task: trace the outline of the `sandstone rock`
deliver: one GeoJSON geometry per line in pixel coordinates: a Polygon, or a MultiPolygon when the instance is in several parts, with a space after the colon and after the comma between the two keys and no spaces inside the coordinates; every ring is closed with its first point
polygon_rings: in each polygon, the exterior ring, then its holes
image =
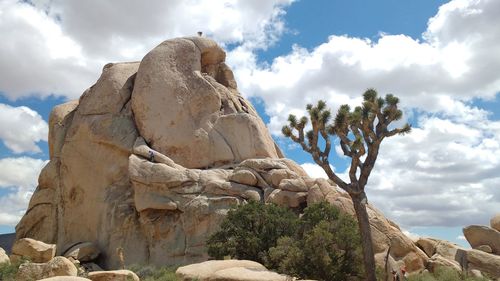
{"type": "Polygon", "coordinates": [[[288,206],[293,208],[298,207],[303,203],[305,203],[307,199],[307,193],[305,192],[295,192],[284,190],[279,189],[275,189],[275,190],[271,192],[266,201],[272,203],[283,206],[288,206]]]}
{"type": "Polygon", "coordinates": [[[446,267],[451,268],[458,272],[462,272],[462,270],[461,265],[457,262],[453,260],[448,259],[438,254],[434,254],[428,261],[428,263],[427,267],[430,271],[431,272],[435,272],[436,269],[440,267],[446,267]]]}
{"type": "Polygon", "coordinates": [[[90,279],[85,278],[81,277],[71,276],[55,276],[57,277],[53,277],[42,279],[38,280],[40,281],[90,281],[90,279]]]}
{"type": "Polygon", "coordinates": [[[253,186],[257,184],[258,180],[255,175],[251,172],[247,170],[237,170],[231,175],[230,180],[239,183],[246,185],[253,186]]]}
{"type": "Polygon", "coordinates": [[[53,258],[53,259],[46,263],[30,263],[30,262],[21,264],[18,271],[16,275],[16,280],[37,280],[50,277],[59,276],[77,276],[77,269],[74,264],[67,259],[63,257],[58,256],[53,258]]]}
{"type": "Polygon", "coordinates": [[[500,231],[500,213],[498,213],[492,217],[490,221],[490,224],[491,228],[496,229],[494,230],[500,231]]]}
{"type": "Polygon", "coordinates": [[[478,250],[488,253],[492,253],[492,250],[490,246],[488,245],[481,245],[477,247],[474,249],[478,250]]]}
{"type": "Polygon", "coordinates": [[[99,271],[103,271],[103,270],[100,266],[96,264],[91,262],[90,263],[86,262],[88,263],[82,263],[81,265],[85,270],[87,272],[99,271]]]}
{"type": "Polygon", "coordinates": [[[183,38],[174,40],[167,40],[148,53],[142,60],[136,77],[132,100],[132,107],[139,132],[154,149],[168,156],[177,163],[188,168],[203,168],[241,161],[248,158],[279,157],[274,144],[265,126],[249,103],[238,94],[232,73],[224,64],[225,52],[212,41],[204,38],[183,38]]]}
{"type": "Polygon", "coordinates": [[[471,225],[463,229],[464,236],[472,247],[476,248],[482,245],[487,245],[491,247],[493,254],[500,255],[500,232],[494,229],[490,228],[486,226],[476,225],[471,225]]]}
{"type": "Polygon", "coordinates": [[[197,278],[201,281],[211,280],[209,279],[217,272],[225,269],[236,268],[244,268],[263,271],[267,270],[264,266],[259,263],[253,261],[243,260],[212,260],[196,264],[186,265],[188,266],[179,267],[176,272],[176,276],[182,280],[193,280],[197,278]]]}
{"type": "Polygon", "coordinates": [[[93,281],[140,281],[139,277],[133,272],[129,270],[115,270],[113,271],[96,271],[88,273],[88,278],[93,281]]]}
{"type": "Polygon", "coordinates": [[[12,250],[12,254],[27,258],[31,261],[37,263],[42,263],[50,261],[55,255],[56,249],[56,245],[51,244],[47,244],[30,238],[24,238],[16,241],[13,246],[12,250]]]}
{"type": "Polygon", "coordinates": [[[5,250],[0,247],[0,264],[6,263],[10,263],[10,261],[9,257],[6,253],[5,250]]]}
{"type": "Polygon", "coordinates": [[[70,257],[81,262],[88,262],[94,260],[99,256],[100,252],[100,250],[91,242],[84,242],[76,244],[67,250],[66,249],[65,253],[62,255],[68,258],[70,257]]]}
{"type": "Polygon", "coordinates": [[[417,240],[416,245],[419,247],[425,252],[428,257],[432,257],[435,254],[436,250],[436,246],[438,242],[436,240],[429,238],[425,238],[421,237],[417,240]]]}
{"type": "Polygon", "coordinates": [[[217,271],[208,279],[211,281],[225,281],[229,280],[234,281],[287,281],[291,279],[289,276],[284,275],[273,272],[266,270],[255,269],[242,267],[234,267],[217,271]]]}
{"type": "Polygon", "coordinates": [[[482,272],[487,274],[494,278],[500,278],[500,256],[495,255],[486,253],[475,249],[467,251],[467,260],[472,267],[481,271],[482,272]]]}
{"type": "MultiPolygon", "coordinates": [[[[153,50],[139,63],[119,63],[106,65],[99,80],[83,94],[80,99],[54,108],[49,121],[50,161],[40,174],[38,187],[32,197],[28,210],[16,227],[16,239],[28,237],[57,244],[59,253],[82,241],[92,241],[102,254],[103,268],[116,268],[121,262],[116,249],[122,252],[125,264],[146,263],[160,266],[198,262],[207,259],[205,244],[207,237],[218,229],[220,223],[230,209],[249,200],[273,202],[301,211],[308,204],[323,201],[330,202],[350,214],[354,214],[351,198],[326,179],[311,179],[297,163],[285,158],[271,137],[252,105],[240,95],[232,72],[224,62],[225,53],[213,40],[198,37],[167,40],[153,50]]],[[[428,257],[403,234],[397,225],[385,218],[382,213],[368,205],[376,254],[384,253],[391,247],[391,256],[395,263],[405,263],[412,270],[422,270],[428,257]]]]}

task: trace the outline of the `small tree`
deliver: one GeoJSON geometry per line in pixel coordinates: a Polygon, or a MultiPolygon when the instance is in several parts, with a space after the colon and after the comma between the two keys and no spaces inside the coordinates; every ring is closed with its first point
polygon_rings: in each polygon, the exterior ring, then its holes
{"type": "Polygon", "coordinates": [[[370,225],[366,207],[367,202],[365,187],[378,155],[381,142],[386,138],[399,134],[409,133],[412,127],[408,124],[400,128],[388,129],[391,122],[402,119],[402,111],[398,109],[399,99],[391,94],[386,95],[385,99],[380,97],[374,89],[368,89],[363,95],[363,103],[352,111],[347,104],[340,107],[333,121],[330,124],[331,112],[326,107],[326,103],[320,99],[316,106],[308,104],[306,108],[310,118],[304,116],[299,120],[293,114],[288,117],[289,124],[282,127],[282,133],[293,141],[301,145],[302,149],[312,155],[315,162],[323,168],[329,178],[350,195],[352,199],[362,239],[363,257],[366,275],[369,281],[376,281],[374,253],[372,245],[370,225]],[[331,143],[330,136],[338,137],[343,154],[351,158],[351,163],[349,171],[349,183],[345,182],[331,169],[328,157],[331,149],[331,143]],[[311,123],[311,130],[304,132],[309,119],[311,123]],[[320,137],[324,143],[323,149],[320,148],[320,137]]]}

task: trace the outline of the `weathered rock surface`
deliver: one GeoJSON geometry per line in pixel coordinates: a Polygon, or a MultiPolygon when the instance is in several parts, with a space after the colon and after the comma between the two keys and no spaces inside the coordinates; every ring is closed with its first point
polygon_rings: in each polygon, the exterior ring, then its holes
{"type": "Polygon", "coordinates": [[[16,275],[16,279],[21,281],[26,280],[37,280],[50,277],[59,276],[77,276],[77,269],[74,264],[67,259],[60,256],[58,256],[53,258],[53,259],[46,263],[25,263],[21,264],[18,271],[16,275]]]}
{"type": "Polygon", "coordinates": [[[494,230],[500,231],[500,213],[499,213],[495,215],[490,219],[490,224],[491,228],[496,229],[494,230]]]}
{"type": "Polygon", "coordinates": [[[68,258],[72,258],[81,262],[89,262],[94,260],[99,256],[100,252],[100,250],[91,242],[83,242],[75,245],[66,251],[63,255],[64,256],[68,258]]]}
{"type": "Polygon", "coordinates": [[[85,278],[81,277],[71,276],[55,276],[57,277],[53,277],[42,279],[38,280],[40,281],[90,281],[90,279],[85,278]]]}
{"type": "MultiPolygon", "coordinates": [[[[268,271],[262,264],[252,261],[246,260],[211,260],[195,264],[179,267],[176,272],[176,276],[182,280],[196,280],[205,281],[212,280],[212,278],[217,272],[222,271],[233,268],[246,269],[258,271],[268,271]]],[[[225,279],[228,280],[233,280],[231,279],[225,279]]]]}
{"type": "Polygon", "coordinates": [[[464,236],[472,247],[475,248],[485,245],[490,246],[493,254],[500,255],[500,232],[496,230],[486,226],[478,225],[472,225],[464,228],[463,229],[464,236]]]}
{"type": "Polygon", "coordinates": [[[10,263],[10,261],[9,257],[6,253],[4,249],[0,247],[0,264],[5,263],[10,263]]]}
{"type": "MultiPolygon", "coordinates": [[[[299,165],[283,156],[251,104],[239,94],[232,72],[224,62],[225,52],[213,41],[199,37],[168,40],[150,52],[141,62],[107,64],[97,83],[84,92],[80,99],[55,107],[49,121],[50,161],[41,172],[37,189],[33,195],[26,213],[16,228],[17,239],[28,237],[57,245],[57,254],[68,253],[73,246],[84,241],[92,242],[101,253],[98,259],[102,268],[116,268],[120,263],[120,252],[126,264],[149,264],[160,265],[184,264],[206,260],[205,245],[206,238],[217,229],[221,221],[230,209],[249,200],[276,203],[300,210],[310,204],[325,200],[354,215],[354,210],[349,196],[324,179],[311,179],[299,165]]],[[[395,263],[405,264],[410,272],[424,269],[428,258],[393,222],[388,220],[372,206],[368,206],[376,254],[383,255],[390,247],[390,254],[395,263]]]]}
{"type": "Polygon", "coordinates": [[[211,281],[225,281],[229,280],[234,281],[287,281],[291,279],[289,276],[284,275],[274,272],[266,270],[251,269],[243,267],[235,267],[231,268],[220,270],[214,273],[209,279],[211,281]]]}
{"type": "Polygon", "coordinates": [[[56,245],[52,244],[46,244],[46,243],[29,238],[24,238],[16,241],[13,246],[12,251],[12,255],[22,258],[23,257],[35,263],[44,263],[49,261],[54,258],[56,251],[56,245]]]}
{"type": "Polygon", "coordinates": [[[140,281],[139,277],[133,272],[129,270],[116,270],[112,271],[97,271],[91,272],[88,274],[88,278],[93,281],[140,281]]]}
{"type": "Polygon", "coordinates": [[[271,137],[264,124],[250,103],[237,94],[236,84],[232,72],[224,62],[226,54],[215,42],[205,38],[185,38],[165,41],[146,55],[141,62],[136,78],[132,99],[132,106],[138,130],[153,149],[168,156],[177,163],[187,168],[205,168],[240,162],[249,158],[262,158],[266,157],[277,158],[279,154],[271,137]]]}
{"type": "Polygon", "coordinates": [[[471,250],[467,251],[467,260],[469,263],[469,269],[475,269],[479,270],[483,273],[485,273],[492,277],[496,279],[500,279],[500,256],[486,253],[482,251],[476,250],[471,250]]]}

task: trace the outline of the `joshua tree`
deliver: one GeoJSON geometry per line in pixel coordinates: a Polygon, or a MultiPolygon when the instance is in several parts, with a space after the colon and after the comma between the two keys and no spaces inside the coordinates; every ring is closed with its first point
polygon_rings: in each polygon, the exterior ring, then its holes
{"type": "Polygon", "coordinates": [[[352,199],[357,218],[362,240],[363,256],[367,280],[376,281],[375,270],[375,264],[369,220],[366,208],[367,201],[365,189],[368,179],[376,161],[381,143],[385,138],[410,132],[411,127],[408,123],[401,128],[389,128],[390,122],[402,119],[402,111],[398,109],[399,99],[391,94],[386,95],[385,99],[379,96],[374,89],[367,89],[363,95],[364,102],[353,110],[347,105],[342,105],[331,123],[331,112],[326,107],[326,103],[321,100],[314,106],[310,104],[306,107],[310,118],[303,116],[299,121],[296,116],[290,115],[288,119],[289,123],[282,128],[282,134],[301,145],[302,149],[312,155],[315,162],[322,167],[330,179],[349,194],[352,199]],[[338,137],[343,154],[351,158],[351,163],[349,171],[349,183],[345,182],[331,169],[328,157],[331,149],[331,143],[330,136],[338,137]],[[304,133],[309,118],[311,123],[311,129],[304,133]]]}

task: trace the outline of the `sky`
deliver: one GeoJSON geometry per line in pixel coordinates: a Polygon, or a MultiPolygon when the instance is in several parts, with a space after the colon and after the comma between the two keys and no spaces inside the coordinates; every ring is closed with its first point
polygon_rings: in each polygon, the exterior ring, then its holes
{"type": "MultiPolygon", "coordinates": [[[[188,1],[76,0],[0,0],[0,180],[0,233],[11,233],[26,209],[41,169],[48,161],[48,117],[52,106],[77,98],[98,79],[104,65],[109,62],[138,61],[149,51],[164,40],[182,36],[194,36],[198,30],[215,40],[227,50],[227,62],[234,72],[241,94],[252,101],[274,137],[287,156],[300,164],[313,177],[325,177],[324,173],[305,152],[282,136],[280,130],[289,114],[305,115],[305,105],[323,99],[334,112],[343,104],[358,105],[365,89],[374,87],[382,95],[392,93],[400,97],[404,117],[401,123],[411,122],[413,133],[384,140],[375,168],[366,187],[369,201],[400,226],[410,237],[431,236],[466,245],[461,228],[471,224],[489,224],[489,219],[500,210],[500,35],[500,0],[386,0],[372,1],[350,0],[192,0],[188,1]]],[[[336,173],[345,176],[349,161],[339,153],[338,141],[330,157],[336,173]]]]}

